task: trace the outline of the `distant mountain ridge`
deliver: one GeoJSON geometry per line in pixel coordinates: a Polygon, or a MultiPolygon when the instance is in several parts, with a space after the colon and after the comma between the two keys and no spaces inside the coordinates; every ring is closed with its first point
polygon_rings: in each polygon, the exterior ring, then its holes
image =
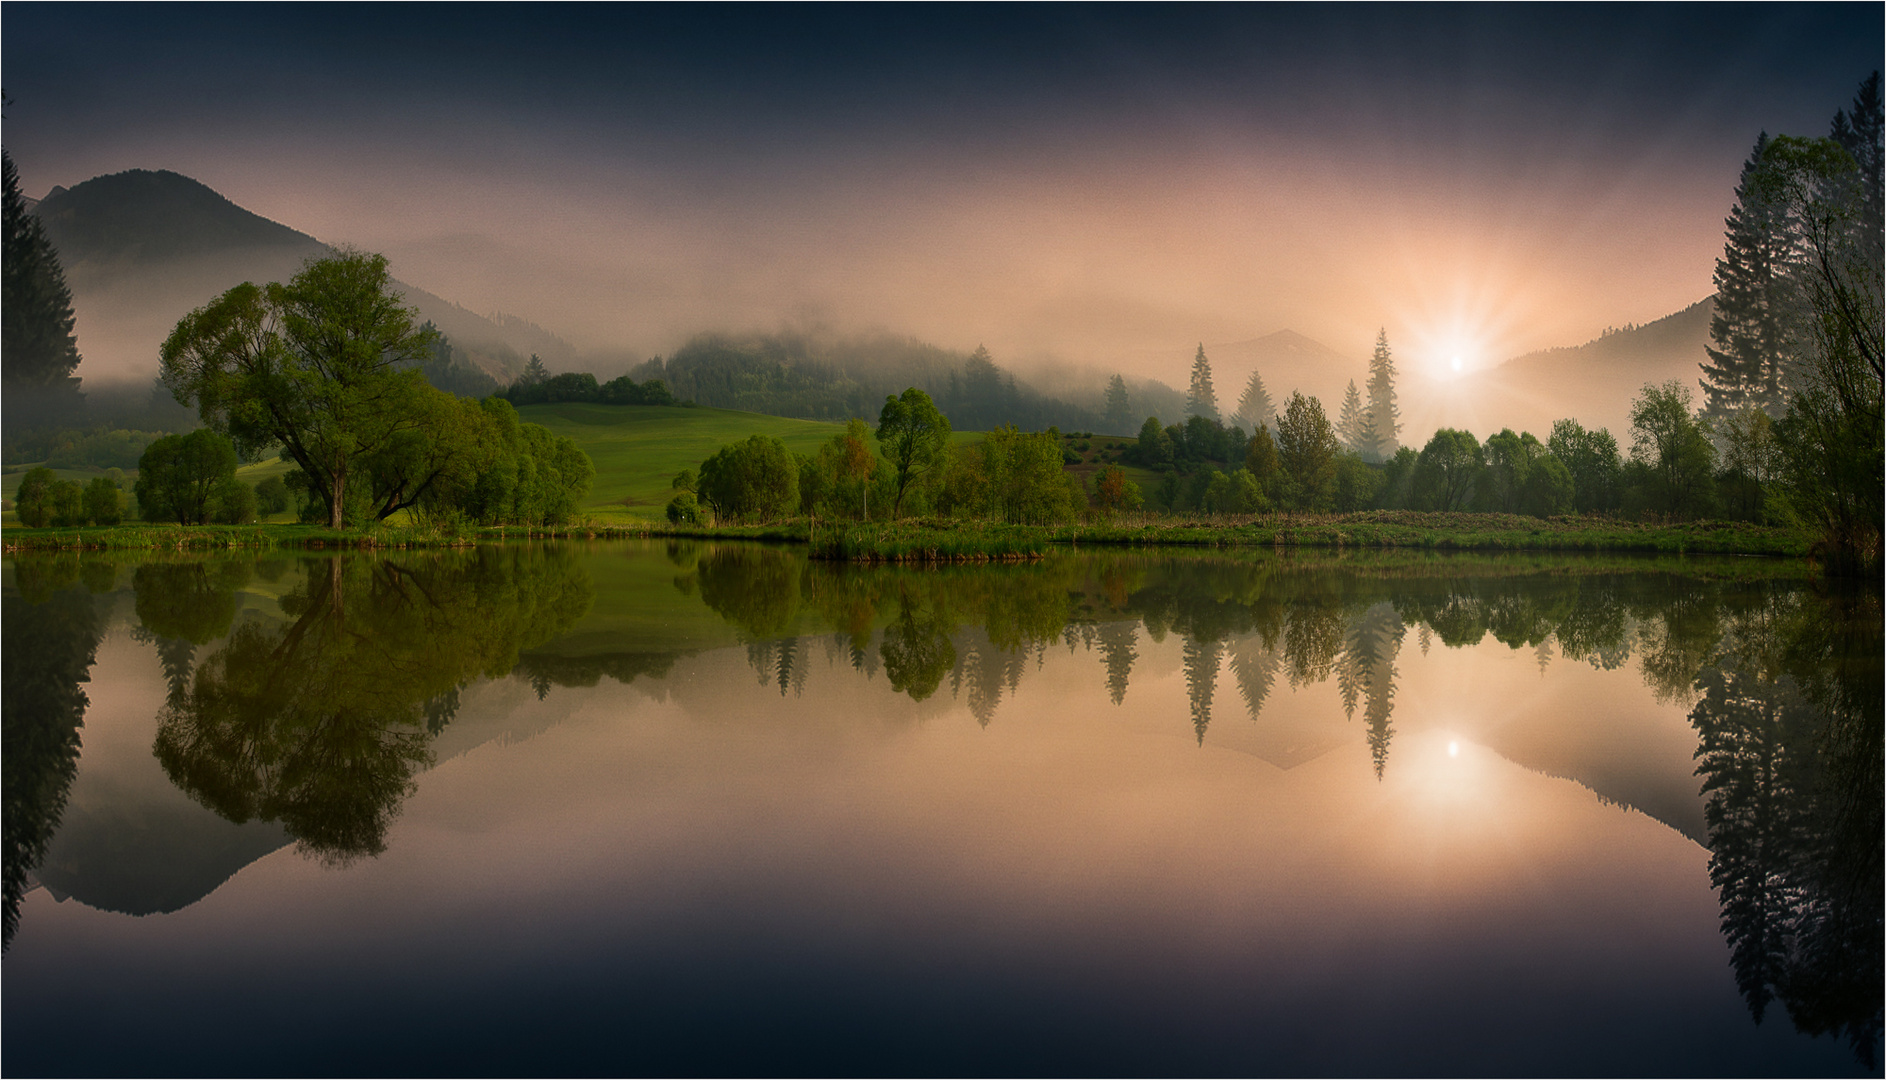
{"type": "MultiPolygon", "coordinates": [[[[93,178],[67,189],[56,187],[33,206],[60,257],[73,293],[83,362],[78,373],[92,383],[148,378],[155,374],[158,347],[181,316],[242,281],[282,281],[293,275],[305,260],[334,250],[314,237],[247,210],[194,179],[170,171],[137,169],[93,178]]],[[[553,333],[515,316],[485,317],[404,281],[395,281],[407,302],[433,323],[479,368],[503,383],[519,374],[531,352],[553,362],[574,357],[575,348],[553,333]]]]}

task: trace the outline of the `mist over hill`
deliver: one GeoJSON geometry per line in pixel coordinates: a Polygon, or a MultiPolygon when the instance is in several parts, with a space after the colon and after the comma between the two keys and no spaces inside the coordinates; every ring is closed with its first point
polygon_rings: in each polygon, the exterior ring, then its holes
{"type": "Polygon", "coordinates": [[[1518,430],[1522,422],[1543,438],[1553,419],[1575,417],[1587,427],[1607,427],[1622,440],[1629,427],[1629,405],[1645,384],[1679,380],[1701,399],[1697,385],[1716,305],[1713,294],[1682,310],[1643,325],[1614,330],[1581,345],[1540,350],[1510,360],[1482,376],[1487,392],[1480,412],[1487,417],[1482,426],[1511,426],[1518,430]]]}
{"type": "MultiPolygon", "coordinates": [[[[89,390],[117,382],[146,382],[156,374],[158,347],[182,316],[238,283],[288,280],[307,259],[329,253],[329,244],[240,207],[200,182],[169,171],[132,170],[90,179],[69,189],[55,188],[34,207],[59,255],[73,296],[82,362],[78,372],[89,390]]],[[[515,376],[533,351],[551,361],[573,358],[575,349],[557,336],[525,320],[507,316],[487,319],[407,282],[396,282],[411,306],[439,326],[470,363],[502,382],[515,376]]]]}
{"type": "Polygon", "coordinates": [[[982,353],[962,353],[887,332],[848,336],[829,331],[788,331],[780,333],[736,335],[712,333],[698,335],[667,358],[653,358],[628,373],[636,380],[663,379],[675,396],[711,406],[811,419],[875,418],[887,397],[914,385],[929,393],[959,430],[984,430],[1007,423],[1031,430],[1057,425],[1068,431],[1100,428],[1100,375],[1090,400],[1074,402],[1042,393],[982,353]]]}
{"type": "MultiPolygon", "coordinates": [[[[1131,416],[1181,420],[1185,393],[1143,372],[1188,372],[1198,341],[1119,358],[1115,365],[1043,362],[1026,368],[881,330],[846,334],[828,328],[696,335],[667,357],[641,361],[608,351],[585,353],[555,333],[518,316],[478,314],[423,288],[399,281],[408,302],[450,339],[454,359],[502,385],[519,376],[529,355],[539,355],[551,371],[588,370],[605,376],[626,368],[638,380],[661,377],[678,397],[714,406],[817,419],[875,416],[885,396],[914,385],[932,394],[959,428],[978,430],[1009,422],[1025,428],[1100,429],[1106,381],[1117,371],[1127,380],[1131,416]]],[[[317,238],[246,210],[196,180],[168,171],[130,170],[51,190],[36,206],[72,286],[86,390],[101,402],[115,393],[141,394],[156,372],[158,347],[181,316],[237,283],[287,280],[305,260],[332,250],[317,238]]],[[[1507,426],[1545,436],[1554,420],[1569,416],[1623,434],[1630,402],[1644,383],[1678,379],[1693,385],[1707,340],[1713,297],[1665,318],[1611,333],[1582,345],[1537,351],[1461,377],[1427,370],[1397,350],[1403,438],[1418,445],[1439,426],[1465,427],[1482,437],[1507,426]]],[[[1287,328],[1258,337],[1205,343],[1221,411],[1228,418],[1255,369],[1279,409],[1294,389],[1318,398],[1332,417],[1339,409],[1347,382],[1366,383],[1368,363],[1287,328]]]]}

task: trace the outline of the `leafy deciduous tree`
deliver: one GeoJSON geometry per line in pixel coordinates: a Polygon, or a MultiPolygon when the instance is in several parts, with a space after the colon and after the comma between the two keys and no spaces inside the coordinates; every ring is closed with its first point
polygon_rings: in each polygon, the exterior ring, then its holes
{"type": "Polygon", "coordinates": [[[924,391],[911,386],[900,396],[888,396],[880,414],[876,437],[894,472],[895,492],[892,513],[894,519],[901,511],[901,505],[911,484],[947,462],[951,425],[924,391]]]}

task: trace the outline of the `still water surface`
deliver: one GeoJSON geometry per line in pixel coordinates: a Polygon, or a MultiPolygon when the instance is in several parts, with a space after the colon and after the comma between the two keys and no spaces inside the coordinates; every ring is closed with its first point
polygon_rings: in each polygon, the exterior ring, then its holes
{"type": "Polygon", "coordinates": [[[597,543],[358,555],[16,559],[4,565],[6,884],[3,1069],[11,1074],[396,1072],[1877,1073],[1881,996],[1881,600],[1816,585],[1794,564],[1753,561],[1068,553],[1027,567],[870,569],[810,563],[794,550],[727,544],[597,543]]]}

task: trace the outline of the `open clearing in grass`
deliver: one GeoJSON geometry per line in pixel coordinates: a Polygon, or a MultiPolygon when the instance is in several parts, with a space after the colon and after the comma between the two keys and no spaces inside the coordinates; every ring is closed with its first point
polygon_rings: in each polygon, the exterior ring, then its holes
{"type": "MultiPolygon", "coordinates": [[[[672,495],[671,482],[684,469],[693,470],[723,446],[760,434],[779,438],[790,452],[809,455],[846,428],[840,423],[794,419],[725,409],[559,403],[525,406],[517,410],[522,420],[542,425],[556,435],[568,437],[590,456],[597,470],[594,485],[583,509],[602,525],[620,520],[660,520],[672,495]]],[[[960,444],[980,442],[982,432],[956,432],[952,440],[960,444]]]]}
{"type": "Polygon", "coordinates": [[[721,409],[563,403],[525,406],[517,410],[522,421],[540,424],[557,435],[571,438],[594,462],[597,477],[584,509],[603,523],[621,516],[643,519],[660,519],[671,496],[672,478],[683,469],[694,469],[721,447],[759,433],[778,438],[794,453],[810,454],[845,427],[837,423],[793,419],[721,409]]]}

